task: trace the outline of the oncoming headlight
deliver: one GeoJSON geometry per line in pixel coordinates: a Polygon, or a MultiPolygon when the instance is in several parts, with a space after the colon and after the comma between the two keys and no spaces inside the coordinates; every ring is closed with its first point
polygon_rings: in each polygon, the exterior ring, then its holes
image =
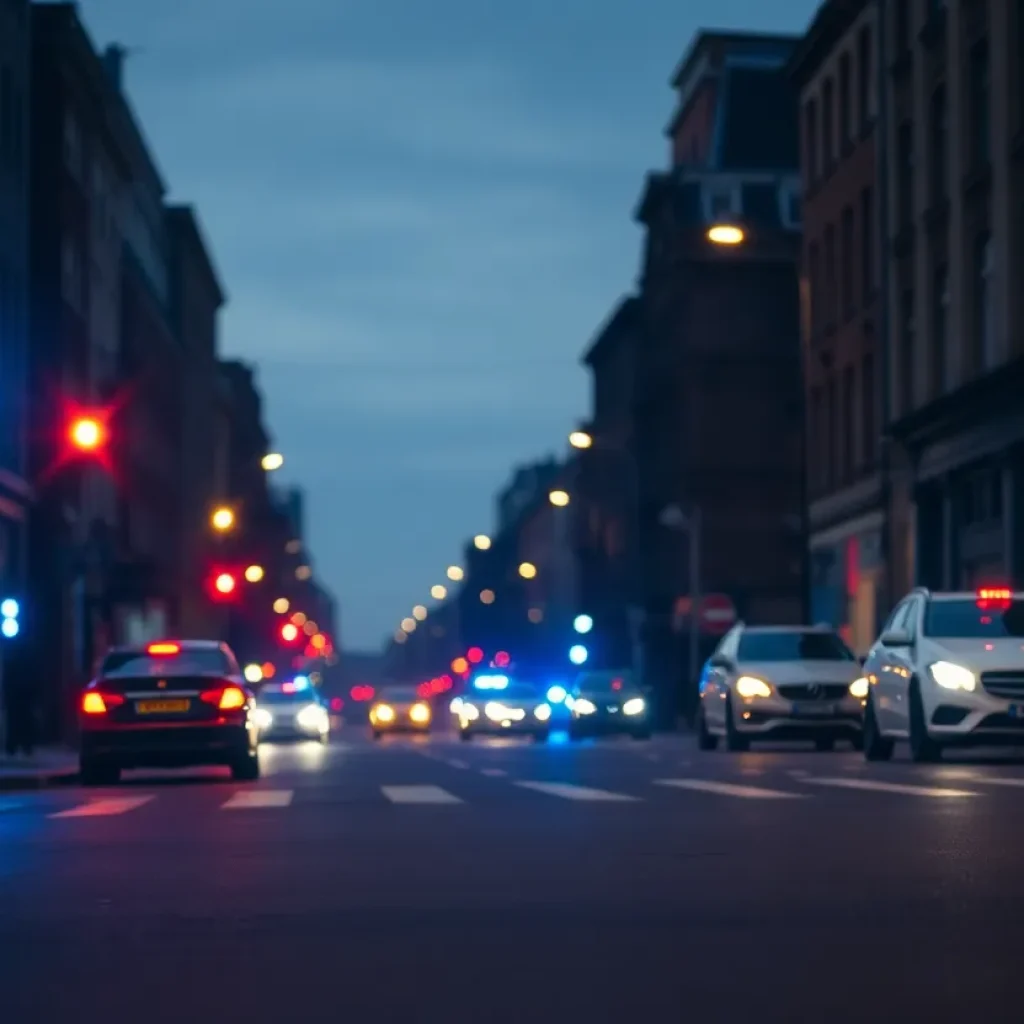
{"type": "Polygon", "coordinates": [[[972,692],[976,689],[977,682],[974,673],[960,665],[944,661],[940,661],[930,665],[929,670],[932,677],[937,684],[945,689],[972,692]]]}
{"type": "Polygon", "coordinates": [[[534,714],[537,719],[542,722],[549,720],[552,713],[551,707],[547,703],[542,703],[537,706],[534,711],[534,714]]]}
{"type": "Polygon", "coordinates": [[[763,680],[752,676],[741,676],[736,683],[736,689],[740,696],[746,698],[766,698],[771,696],[772,692],[770,685],[763,680]]]}
{"type": "Polygon", "coordinates": [[[633,698],[625,702],[623,706],[623,713],[629,716],[633,716],[641,714],[645,711],[646,706],[643,698],[633,698]]]}
{"type": "Polygon", "coordinates": [[[595,704],[586,698],[578,697],[573,701],[573,711],[583,715],[589,715],[595,713],[597,709],[595,704]]]}
{"type": "Polygon", "coordinates": [[[313,730],[321,728],[325,723],[326,716],[324,710],[320,705],[314,704],[310,704],[302,709],[298,714],[296,719],[298,724],[303,728],[313,730]]]}
{"type": "Polygon", "coordinates": [[[850,684],[849,688],[849,692],[852,697],[859,699],[865,699],[868,695],[870,685],[866,677],[860,677],[850,684]]]}

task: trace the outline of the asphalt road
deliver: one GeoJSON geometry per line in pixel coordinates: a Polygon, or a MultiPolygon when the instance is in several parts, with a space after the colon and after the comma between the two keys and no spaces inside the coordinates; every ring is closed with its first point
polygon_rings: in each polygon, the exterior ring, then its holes
{"type": "Polygon", "coordinates": [[[58,789],[0,796],[0,1021],[21,1022],[294,1022],[781,1021],[1017,1022],[1024,1018],[1019,970],[1024,950],[1024,762],[973,758],[937,766],[865,765],[859,754],[793,751],[700,754],[685,736],[581,744],[393,739],[374,745],[357,729],[345,729],[330,746],[265,747],[263,780],[249,787],[215,773],[133,774],[116,790],[58,789]]]}

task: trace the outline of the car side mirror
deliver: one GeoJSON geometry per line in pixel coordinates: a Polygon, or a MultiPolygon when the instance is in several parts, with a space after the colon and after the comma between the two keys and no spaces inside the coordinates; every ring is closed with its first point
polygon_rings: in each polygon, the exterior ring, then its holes
{"type": "Polygon", "coordinates": [[[893,630],[882,634],[880,641],[882,645],[888,648],[895,648],[908,647],[912,645],[912,641],[909,633],[904,630],[893,630]]]}

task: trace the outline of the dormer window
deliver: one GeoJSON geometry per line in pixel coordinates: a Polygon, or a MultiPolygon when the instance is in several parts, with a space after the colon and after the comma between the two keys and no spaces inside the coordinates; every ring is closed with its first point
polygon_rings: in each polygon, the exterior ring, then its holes
{"type": "Polygon", "coordinates": [[[741,188],[737,185],[724,186],[719,184],[705,186],[703,194],[704,213],[707,221],[712,223],[730,217],[739,216],[742,212],[741,188]]]}

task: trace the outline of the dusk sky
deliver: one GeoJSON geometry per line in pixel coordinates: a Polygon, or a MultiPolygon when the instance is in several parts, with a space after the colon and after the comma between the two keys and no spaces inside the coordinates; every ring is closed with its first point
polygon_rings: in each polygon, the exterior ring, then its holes
{"type": "Polygon", "coordinates": [[[196,203],[231,300],[221,324],[223,353],[258,363],[268,424],[288,464],[280,479],[306,488],[310,542],[318,575],[339,596],[343,646],[375,648],[443,576],[467,536],[492,528],[494,495],[515,463],[563,450],[566,432],[587,412],[587,378],[577,359],[608,312],[637,277],[640,235],[630,216],[646,170],[666,165],[665,125],[674,107],[668,78],[699,26],[800,32],[813,14],[815,0],[384,0],[173,0],[84,0],[82,11],[98,47],[116,39],[131,48],[126,84],[175,200],[196,203]]]}

